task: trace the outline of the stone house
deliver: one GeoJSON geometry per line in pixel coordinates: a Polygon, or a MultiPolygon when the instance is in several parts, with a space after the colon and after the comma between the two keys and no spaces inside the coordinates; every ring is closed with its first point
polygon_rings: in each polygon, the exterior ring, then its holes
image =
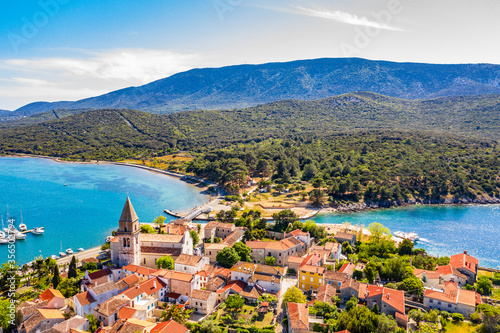
{"type": "Polygon", "coordinates": [[[216,304],[216,293],[208,290],[194,290],[191,292],[190,303],[190,308],[199,313],[204,314],[210,314],[213,310],[216,304]]]}
{"type": "Polygon", "coordinates": [[[210,262],[210,258],[185,254],[181,254],[174,262],[174,270],[180,272],[188,273],[190,274],[194,274],[202,270],[204,266],[210,262]]]}
{"type": "Polygon", "coordinates": [[[46,302],[46,304],[43,308],[54,309],[59,309],[65,306],[65,298],[58,289],[48,288],[43,293],[39,295],[38,299],[42,301],[46,302]]]}
{"type": "Polygon", "coordinates": [[[430,289],[426,289],[424,295],[424,306],[430,309],[437,309],[441,311],[446,311],[450,313],[460,313],[466,317],[470,317],[470,315],[476,311],[476,306],[482,303],[480,295],[477,292],[458,288],[457,282],[445,282],[445,291],[438,291],[430,289]]]}
{"type": "Polygon", "coordinates": [[[478,267],[479,263],[477,259],[471,256],[465,250],[463,253],[454,255],[450,257],[450,265],[466,276],[467,276],[467,283],[471,285],[475,283],[477,279],[477,275],[478,267]]]}
{"type": "Polygon", "coordinates": [[[46,332],[51,329],[56,325],[66,320],[59,310],[55,309],[44,309],[40,308],[35,311],[29,318],[24,321],[18,329],[20,333],[32,333],[46,332]]]}

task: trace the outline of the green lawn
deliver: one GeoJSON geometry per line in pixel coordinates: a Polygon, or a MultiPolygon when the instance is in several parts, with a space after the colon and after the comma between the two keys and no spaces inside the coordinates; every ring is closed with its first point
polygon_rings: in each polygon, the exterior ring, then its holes
{"type": "Polygon", "coordinates": [[[479,327],[476,325],[474,325],[468,322],[463,322],[459,323],[449,322],[446,326],[446,333],[471,333],[478,332],[475,330],[479,327]]]}

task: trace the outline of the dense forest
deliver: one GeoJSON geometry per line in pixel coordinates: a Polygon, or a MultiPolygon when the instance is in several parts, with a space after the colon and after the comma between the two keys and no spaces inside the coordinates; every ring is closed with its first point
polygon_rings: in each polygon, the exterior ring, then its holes
{"type": "MultiPolygon", "coordinates": [[[[22,153],[52,156],[80,160],[111,160],[136,159],[141,160],[187,151],[195,158],[174,166],[176,170],[191,173],[214,180],[230,191],[238,191],[246,184],[248,177],[263,178],[262,187],[271,183],[297,187],[305,182],[315,187],[309,197],[318,204],[329,202],[334,205],[340,203],[364,201],[390,204],[407,201],[440,202],[444,200],[469,201],[478,198],[500,198],[500,152],[496,141],[500,135],[499,96],[473,96],[445,98],[421,101],[402,100],[370,93],[355,93],[314,101],[282,101],[239,110],[183,112],[169,115],[160,115],[130,110],[59,111],[51,113],[61,118],[34,124],[30,116],[13,127],[0,129],[0,154],[22,153]]],[[[49,114],[32,116],[45,119],[49,114]]]]}

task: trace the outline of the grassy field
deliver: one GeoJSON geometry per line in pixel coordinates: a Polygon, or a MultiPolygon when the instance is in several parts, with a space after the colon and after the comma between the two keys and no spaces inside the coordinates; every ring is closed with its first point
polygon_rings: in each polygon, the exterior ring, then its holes
{"type": "Polygon", "coordinates": [[[446,332],[449,333],[472,333],[477,332],[478,326],[467,322],[456,323],[450,322],[446,325],[446,332]]]}
{"type": "Polygon", "coordinates": [[[483,270],[478,270],[478,277],[481,276],[485,276],[489,278],[493,278],[493,272],[491,272],[483,270]]]}

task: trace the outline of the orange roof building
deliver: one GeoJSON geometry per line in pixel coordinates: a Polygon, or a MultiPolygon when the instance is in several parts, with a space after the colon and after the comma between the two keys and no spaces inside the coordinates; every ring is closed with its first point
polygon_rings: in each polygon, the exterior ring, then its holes
{"type": "Polygon", "coordinates": [[[445,283],[445,290],[441,291],[426,289],[424,296],[424,306],[425,306],[431,309],[437,309],[441,311],[447,311],[451,313],[460,313],[466,317],[470,317],[470,314],[474,313],[476,309],[476,306],[482,303],[480,295],[475,291],[460,289],[456,283],[451,281],[445,283]]]}

